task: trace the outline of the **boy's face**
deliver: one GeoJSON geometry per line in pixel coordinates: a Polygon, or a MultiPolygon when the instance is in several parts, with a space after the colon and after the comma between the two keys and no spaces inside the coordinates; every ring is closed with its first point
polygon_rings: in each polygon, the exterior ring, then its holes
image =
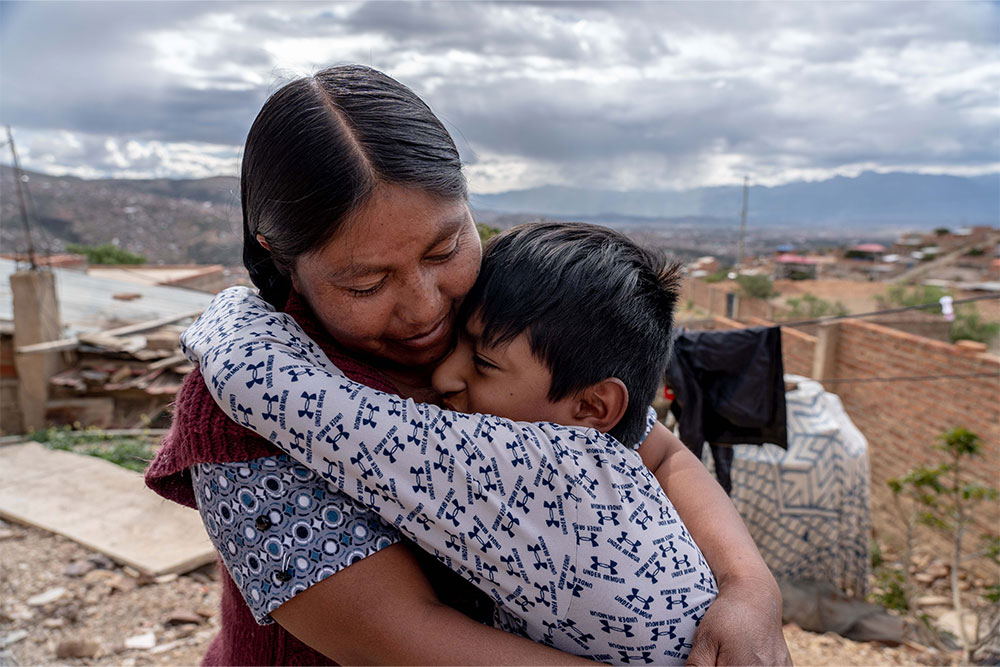
{"type": "Polygon", "coordinates": [[[532,354],[526,333],[522,333],[508,343],[487,347],[481,341],[483,327],[478,314],[473,314],[459,334],[455,349],[439,365],[432,378],[433,387],[442,395],[442,403],[446,408],[462,412],[491,414],[518,421],[532,422],[543,421],[574,426],[576,401],[570,396],[553,403],[548,397],[551,381],[551,374],[547,366],[532,354]]]}

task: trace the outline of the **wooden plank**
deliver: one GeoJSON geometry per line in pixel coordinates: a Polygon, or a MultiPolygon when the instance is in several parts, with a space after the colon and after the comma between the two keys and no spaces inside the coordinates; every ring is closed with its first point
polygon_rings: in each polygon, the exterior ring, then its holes
{"type": "Polygon", "coordinates": [[[162,368],[168,368],[179,364],[188,362],[187,357],[182,353],[180,353],[175,355],[150,363],[148,367],[150,371],[162,368]]]}
{"type": "Polygon", "coordinates": [[[28,524],[63,535],[120,563],[152,576],[189,571],[214,560],[216,554],[196,511],[162,499],[144,486],[142,475],[97,458],[68,452],[50,450],[35,442],[0,447],[0,517],[28,524]]]}
{"type": "Polygon", "coordinates": [[[35,354],[39,353],[61,351],[74,349],[78,346],[78,342],[76,338],[70,338],[23,346],[16,349],[18,354],[35,354]]]}
{"type": "MultiPolygon", "coordinates": [[[[185,319],[196,318],[205,310],[201,308],[178,314],[103,331],[93,332],[87,335],[91,337],[100,336],[123,336],[150,330],[185,319]]],[[[78,346],[79,342],[75,337],[71,339],[64,339],[37,344],[23,346],[16,349],[18,354],[32,354],[74,349],[78,346]]]]}
{"type": "Polygon", "coordinates": [[[177,321],[190,318],[196,318],[204,312],[204,308],[201,308],[157,319],[125,326],[101,332],[106,335],[113,336],[122,336],[146,331],[177,322],[177,321]]]}

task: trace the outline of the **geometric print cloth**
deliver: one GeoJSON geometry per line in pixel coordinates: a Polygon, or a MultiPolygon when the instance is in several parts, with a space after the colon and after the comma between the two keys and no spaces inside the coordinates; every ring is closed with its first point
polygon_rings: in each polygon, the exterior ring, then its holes
{"type": "Polygon", "coordinates": [[[401,539],[397,531],[355,501],[329,487],[319,475],[283,454],[243,462],[199,464],[191,467],[193,486],[198,507],[209,536],[257,622],[263,625],[274,622],[268,614],[296,595],[329,576],[401,539]]]}
{"type": "Polygon", "coordinates": [[[786,394],[788,437],[788,451],[769,444],[761,446],[741,445],[734,447],[731,498],[773,574],[779,578],[827,582],[848,593],[863,597],[868,593],[870,568],[869,542],[871,530],[869,465],[866,440],[847,415],[838,396],[824,391],[819,383],[801,376],[786,375],[786,380],[799,386],[786,394]]]}
{"type": "Polygon", "coordinates": [[[362,503],[426,551],[490,596],[517,633],[576,655],[615,664],[684,664],[700,619],[718,594],[714,576],[671,503],[636,453],[594,429],[512,421],[489,415],[460,413],[382,393],[346,378],[289,315],[276,311],[245,287],[223,290],[182,337],[182,349],[200,368],[213,397],[236,422],[260,433],[299,462],[320,474],[329,484],[362,503]]]}

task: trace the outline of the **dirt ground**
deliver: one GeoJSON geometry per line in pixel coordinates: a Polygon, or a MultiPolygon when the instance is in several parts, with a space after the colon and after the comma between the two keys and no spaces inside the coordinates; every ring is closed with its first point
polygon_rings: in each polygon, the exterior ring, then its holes
{"type": "MultiPolygon", "coordinates": [[[[158,582],[135,577],[98,555],[67,539],[33,528],[0,521],[0,666],[51,665],[196,665],[217,628],[218,587],[212,566],[175,578],[169,577],[158,582]]],[[[889,647],[872,643],[856,643],[833,634],[819,635],[788,624],[784,632],[796,665],[890,665],[951,664],[950,656],[928,652],[918,647],[889,647]]]]}

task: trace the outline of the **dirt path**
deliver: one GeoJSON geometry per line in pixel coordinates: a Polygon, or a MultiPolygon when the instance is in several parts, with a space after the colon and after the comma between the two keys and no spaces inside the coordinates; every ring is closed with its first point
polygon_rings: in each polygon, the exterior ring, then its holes
{"type": "MultiPolygon", "coordinates": [[[[136,578],[76,543],[37,529],[0,521],[0,665],[197,665],[217,627],[218,587],[211,567],[157,583],[136,578]],[[149,642],[142,648],[126,648],[126,642],[149,642]],[[35,597],[46,595],[53,600],[35,597]]],[[[818,635],[789,624],[784,631],[796,665],[892,665],[951,664],[946,656],[936,656],[905,647],[892,648],[870,643],[856,643],[835,635],[818,635]]]]}

